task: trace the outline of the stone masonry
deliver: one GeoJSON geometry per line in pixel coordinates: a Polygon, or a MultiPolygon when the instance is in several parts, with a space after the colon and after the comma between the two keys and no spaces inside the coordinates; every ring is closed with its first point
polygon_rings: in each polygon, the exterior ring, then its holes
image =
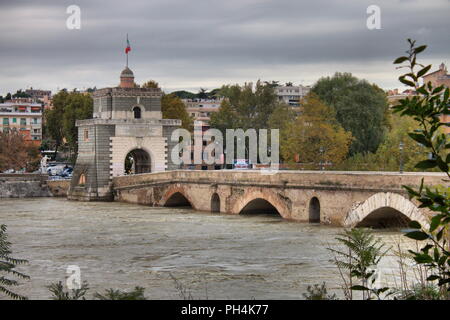
{"type": "Polygon", "coordinates": [[[176,168],[169,158],[173,143],[169,143],[172,132],[181,125],[180,120],[162,119],[161,104],[162,91],[158,88],[139,88],[134,85],[134,75],[128,67],[122,70],[119,87],[101,89],[94,92],[93,97],[94,102],[93,119],[77,121],[78,133],[78,155],[71,184],[68,193],[68,198],[74,200],[113,200],[111,185],[112,177],[125,175],[125,160],[127,156],[132,157],[136,173],[159,172],[176,168]]]}

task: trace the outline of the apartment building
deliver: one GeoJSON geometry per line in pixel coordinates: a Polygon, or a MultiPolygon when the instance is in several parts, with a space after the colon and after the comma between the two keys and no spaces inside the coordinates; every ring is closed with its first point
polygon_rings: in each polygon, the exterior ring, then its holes
{"type": "Polygon", "coordinates": [[[24,102],[27,100],[21,99],[13,99],[13,100],[0,104],[0,131],[5,132],[11,130],[17,130],[24,136],[25,140],[30,142],[36,145],[40,145],[42,138],[42,108],[41,104],[30,102],[24,102]]]}
{"type": "Polygon", "coordinates": [[[286,85],[284,86],[279,86],[275,88],[279,101],[281,101],[291,106],[296,107],[300,106],[300,102],[302,98],[303,98],[309,93],[311,88],[309,86],[297,85],[299,86],[290,85],[286,85]]]}

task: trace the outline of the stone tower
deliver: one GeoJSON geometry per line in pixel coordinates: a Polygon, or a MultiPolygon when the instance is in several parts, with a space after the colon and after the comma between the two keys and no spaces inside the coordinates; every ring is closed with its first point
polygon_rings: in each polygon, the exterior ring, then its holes
{"type": "Polygon", "coordinates": [[[93,94],[93,119],[76,121],[78,129],[78,154],[69,192],[68,198],[74,200],[113,200],[111,185],[112,177],[125,174],[126,162],[133,174],[164,171],[178,168],[169,160],[170,151],[176,143],[170,142],[170,137],[173,131],[181,125],[180,120],[162,119],[161,106],[162,91],[158,88],[139,88],[135,85],[133,72],[127,67],[121,72],[119,87],[97,89],[93,94]]]}

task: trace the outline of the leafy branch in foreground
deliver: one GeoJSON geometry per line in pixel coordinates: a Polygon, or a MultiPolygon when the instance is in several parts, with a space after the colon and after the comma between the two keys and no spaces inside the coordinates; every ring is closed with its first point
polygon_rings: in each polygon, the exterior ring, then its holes
{"type": "MultiPolygon", "coordinates": [[[[86,295],[90,288],[87,282],[83,282],[79,289],[65,289],[63,283],[60,281],[56,283],[53,283],[47,287],[52,294],[52,300],[87,300],[86,295]]],[[[124,291],[113,289],[107,289],[103,295],[97,292],[93,294],[93,299],[100,300],[146,300],[144,294],[145,288],[137,286],[133,290],[129,291],[124,291]]]]}
{"type": "Polygon", "coordinates": [[[419,123],[421,129],[408,133],[411,138],[428,149],[430,153],[430,158],[421,161],[415,166],[420,169],[427,169],[438,168],[447,178],[443,180],[445,187],[439,186],[430,187],[424,186],[423,178],[418,190],[405,186],[404,187],[408,192],[411,199],[415,199],[420,203],[419,208],[427,208],[433,214],[429,226],[422,226],[418,221],[412,221],[410,225],[414,230],[406,234],[407,237],[427,243],[418,251],[410,251],[416,263],[426,266],[431,272],[427,279],[429,281],[436,281],[440,289],[441,298],[449,299],[450,265],[448,240],[449,238],[450,206],[448,185],[450,176],[449,169],[450,155],[449,150],[448,135],[442,132],[441,127],[450,125],[441,121],[440,116],[449,114],[449,103],[450,89],[443,86],[434,87],[431,82],[420,84],[418,80],[430,70],[431,65],[425,66],[417,63],[417,55],[426,49],[425,45],[417,46],[415,41],[408,39],[409,49],[406,56],[398,57],[393,64],[404,64],[398,68],[408,68],[409,72],[399,77],[399,81],[415,90],[417,95],[400,100],[398,105],[393,107],[394,111],[399,113],[403,116],[410,116],[419,123]],[[421,69],[416,72],[417,66],[421,69]]]}
{"type": "Polygon", "coordinates": [[[6,275],[11,275],[23,279],[29,279],[29,276],[15,270],[16,266],[22,264],[28,263],[28,260],[18,259],[13,258],[9,255],[12,253],[10,249],[11,243],[7,241],[6,225],[1,224],[0,227],[0,292],[13,299],[22,300],[28,299],[26,297],[21,295],[17,294],[10,290],[10,286],[16,286],[19,284],[17,280],[7,278],[6,275]]]}
{"type": "Polygon", "coordinates": [[[384,244],[367,229],[355,228],[350,230],[346,230],[335,238],[343,245],[344,249],[340,250],[328,248],[335,256],[334,261],[338,268],[341,276],[344,282],[344,293],[347,299],[353,300],[353,291],[361,291],[363,299],[372,299],[374,296],[380,300],[382,294],[388,290],[388,288],[373,288],[376,280],[375,273],[375,269],[382,257],[386,254],[387,250],[383,250],[384,244]],[[348,271],[348,276],[344,275],[343,270],[348,271]],[[356,285],[355,281],[360,281],[356,285]]]}

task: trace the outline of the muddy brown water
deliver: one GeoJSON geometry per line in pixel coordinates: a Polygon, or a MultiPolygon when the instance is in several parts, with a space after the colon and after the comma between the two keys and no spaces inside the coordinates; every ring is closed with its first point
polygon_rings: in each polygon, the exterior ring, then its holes
{"type": "MultiPolygon", "coordinates": [[[[29,260],[29,264],[20,266],[19,270],[31,276],[31,280],[22,280],[16,291],[34,299],[48,299],[50,294],[46,287],[50,283],[65,279],[67,266],[76,265],[80,267],[82,280],[87,280],[91,289],[90,294],[109,288],[128,290],[136,286],[145,287],[147,297],[151,299],[179,299],[180,295],[171,276],[175,277],[195,299],[301,299],[308,285],[325,282],[331,291],[341,295],[339,273],[331,261],[332,255],[325,247],[336,245],[335,235],[344,229],[316,224],[296,223],[282,220],[278,216],[260,215],[236,216],[199,212],[190,209],[168,208],[159,208],[121,203],[89,202],[74,202],[59,198],[32,198],[28,199],[0,199],[0,224],[7,224],[9,237],[15,257],[29,260]]],[[[376,232],[384,241],[391,245],[403,237],[400,232],[385,232],[376,232]]],[[[396,259],[388,255],[380,265],[384,275],[391,274],[396,259]]]]}

